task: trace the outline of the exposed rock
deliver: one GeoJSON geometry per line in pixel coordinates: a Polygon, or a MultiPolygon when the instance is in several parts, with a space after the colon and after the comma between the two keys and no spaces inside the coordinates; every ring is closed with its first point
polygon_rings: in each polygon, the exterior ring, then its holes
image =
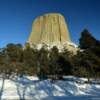
{"type": "Polygon", "coordinates": [[[35,44],[44,43],[48,44],[49,42],[49,44],[54,42],[58,42],[71,41],[68,30],[67,25],[66,25],[64,17],[60,14],[50,13],[52,14],[47,14],[43,16],[38,17],[33,23],[32,30],[31,34],[28,41],[30,44],[35,44]]]}
{"type": "Polygon", "coordinates": [[[38,45],[36,46],[43,44],[45,44],[49,46],[49,47],[53,47],[52,46],[54,43],[58,48],[62,49],[60,48],[66,47],[69,51],[73,51],[75,54],[78,49],[74,44],[74,43],[71,42],[70,35],[68,31],[68,28],[64,18],[61,14],[55,13],[49,13],[51,14],[46,14],[37,18],[36,19],[33,23],[32,27],[32,31],[30,36],[28,42],[31,46],[34,45],[38,45]]]}

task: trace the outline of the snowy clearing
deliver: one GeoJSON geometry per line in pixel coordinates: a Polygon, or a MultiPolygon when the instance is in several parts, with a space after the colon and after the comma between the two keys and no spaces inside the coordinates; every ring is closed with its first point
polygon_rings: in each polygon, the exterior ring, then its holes
{"type": "Polygon", "coordinates": [[[81,84],[77,83],[74,81],[69,80],[63,81],[59,80],[53,81],[53,84],[50,79],[46,80],[39,80],[37,79],[39,78],[30,76],[26,77],[25,76],[22,78],[18,78],[11,80],[7,80],[6,78],[4,81],[1,77],[0,82],[0,100],[7,100],[11,99],[18,100],[100,100],[100,84],[81,84]]]}

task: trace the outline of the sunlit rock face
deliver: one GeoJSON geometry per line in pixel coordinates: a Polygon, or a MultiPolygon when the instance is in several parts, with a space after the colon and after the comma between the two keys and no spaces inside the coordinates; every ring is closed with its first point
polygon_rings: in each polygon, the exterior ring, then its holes
{"type": "Polygon", "coordinates": [[[65,47],[66,45],[66,48],[70,51],[74,51],[75,53],[77,49],[75,44],[72,43],[71,40],[67,25],[67,23],[66,23],[64,18],[61,14],[57,13],[48,13],[50,14],[46,14],[35,19],[32,26],[32,31],[28,40],[28,42],[31,46],[34,45],[44,44],[49,45],[49,47],[55,44],[57,46],[61,48],[63,48],[63,46],[65,47]],[[72,44],[74,45],[69,45],[72,44]]]}
{"type": "Polygon", "coordinates": [[[51,14],[46,14],[37,18],[33,23],[32,27],[32,31],[28,41],[30,44],[36,44],[43,43],[50,44],[56,42],[58,42],[71,41],[67,26],[67,25],[64,18],[61,14],[55,13],[49,13],[51,14]]]}

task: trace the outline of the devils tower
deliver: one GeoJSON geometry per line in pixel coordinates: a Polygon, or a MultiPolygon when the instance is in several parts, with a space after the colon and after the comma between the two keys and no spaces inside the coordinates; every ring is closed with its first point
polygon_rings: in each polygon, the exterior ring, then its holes
{"type": "Polygon", "coordinates": [[[74,52],[72,53],[76,53],[77,49],[78,49],[77,46],[78,45],[76,45],[73,43],[72,43],[70,35],[68,29],[67,25],[64,18],[61,14],[55,13],[48,13],[50,14],[46,14],[35,19],[35,21],[33,23],[32,27],[32,31],[28,40],[28,43],[32,46],[30,47],[34,47],[34,45],[40,48],[42,48],[40,47],[44,44],[48,45],[49,48],[52,48],[53,46],[57,46],[59,50],[62,50],[63,48],[67,48],[68,50],[74,52]]]}
{"type": "Polygon", "coordinates": [[[28,41],[30,44],[38,44],[42,43],[51,44],[55,42],[59,42],[61,43],[67,41],[71,42],[71,41],[67,25],[64,18],[61,14],[55,13],[49,13],[51,14],[46,14],[37,18],[36,19],[33,23],[32,27],[32,31],[28,41]]]}

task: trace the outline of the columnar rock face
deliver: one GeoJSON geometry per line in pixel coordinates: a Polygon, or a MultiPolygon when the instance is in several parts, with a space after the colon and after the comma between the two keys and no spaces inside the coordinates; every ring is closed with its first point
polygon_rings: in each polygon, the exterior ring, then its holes
{"type": "Polygon", "coordinates": [[[56,13],[52,13],[50,14],[46,14],[37,18],[33,23],[32,30],[31,34],[28,41],[30,44],[41,44],[39,43],[51,44],[56,42],[60,42],[61,43],[66,41],[71,42],[70,36],[69,34],[67,25],[64,18],[61,14],[56,13]]]}
{"type": "Polygon", "coordinates": [[[57,46],[60,52],[61,51],[63,50],[63,48],[67,48],[68,50],[73,52],[75,55],[78,49],[77,45],[75,45],[75,44],[71,42],[70,35],[68,31],[68,28],[64,18],[61,14],[55,13],[49,13],[51,14],[46,14],[37,18],[33,23],[32,27],[32,31],[30,36],[28,42],[31,46],[31,47],[35,48],[33,47],[36,46],[36,48],[40,49],[43,45],[46,45],[48,49],[52,48],[53,46],[57,46]]]}

